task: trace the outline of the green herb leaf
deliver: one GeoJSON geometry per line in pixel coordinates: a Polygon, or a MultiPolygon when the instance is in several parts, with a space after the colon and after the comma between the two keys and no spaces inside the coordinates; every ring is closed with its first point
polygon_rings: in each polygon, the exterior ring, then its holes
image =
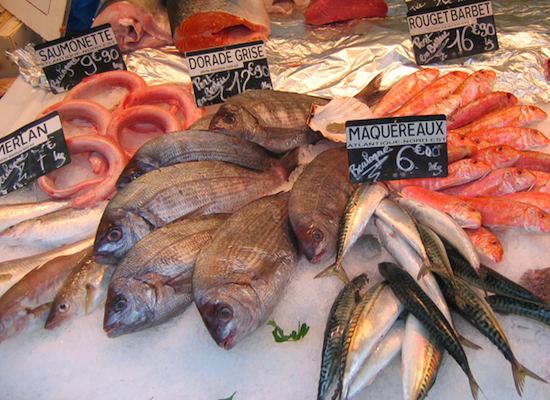
{"type": "Polygon", "coordinates": [[[221,399],[219,400],[234,400],[234,396],[235,396],[237,392],[235,391],[231,396],[227,398],[221,399]]]}
{"type": "Polygon", "coordinates": [[[305,337],[309,330],[309,326],[305,323],[298,323],[298,331],[294,330],[288,335],[285,335],[283,329],[277,325],[277,323],[273,320],[269,320],[266,324],[274,328],[272,332],[273,337],[276,343],[280,343],[290,341],[298,341],[305,337]]]}

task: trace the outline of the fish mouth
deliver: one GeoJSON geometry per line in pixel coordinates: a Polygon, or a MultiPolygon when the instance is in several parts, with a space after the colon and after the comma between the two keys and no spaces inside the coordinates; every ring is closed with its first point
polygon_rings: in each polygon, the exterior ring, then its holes
{"type": "Polygon", "coordinates": [[[103,328],[104,332],[106,333],[109,338],[114,338],[122,335],[124,332],[120,330],[121,324],[117,322],[106,325],[104,325],[103,328]]]}
{"type": "MultiPolygon", "coordinates": [[[[326,252],[323,248],[318,254],[313,255],[313,257],[308,257],[308,259],[312,264],[316,264],[320,263],[322,259],[326,252]]],[[[306,256],[307,258],[307,255],[306,256]]]]}
{"type": "Polygon", "coordinates": [[[50,314],[44,326],[45,329],[52,330],[60,326],[63,320],[62,318],[57,317],[53,317],[53,314],[50,314]]]}
{"type": "Polygon", "coordinates": [[[235,337],[234,333],[231,333],[230,335],[225,338],[225,339],[218,343],[218,345],[226,350],[230,350],[234,345],[235,344],[234,341],[235,337]]]}

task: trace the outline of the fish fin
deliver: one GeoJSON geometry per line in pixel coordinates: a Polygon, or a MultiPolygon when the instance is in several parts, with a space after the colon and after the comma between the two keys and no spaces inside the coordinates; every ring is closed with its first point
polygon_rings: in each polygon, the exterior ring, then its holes
{"type": "Polygon", "coordinates": [[[13,275],[8,273],[4,273],[0,274],[0,282],[3,282],[8,281],[12,279],[13,275]]]}
{"type": "Polygon", "coordinates": [[[430,270],[429,266],[425,264],[423,264],[418,273],[416,279],[418,281],[422,279],[430,270]]]}
{"type": "Polygon", "coordinates": [[[378,74],[359,92],[353,97],[360,101],[370,107],[371,107],[376,100],[384,93],[380,91],[381,85],[382,80],[384,76],[384,70],[378,74]]]}
{"type": "Polygon", "coordinates": [[[42,314],[49,313],[49,312],[51,308],[52,302],[48,302],[40,305],[34,308],[27,308],[25,311],[30,315],[31,313],[34,318],[40,318],[42,314]]]}
{"type": "Polygon", "coordinates": [[[511,363],[513,376],[516,389],[519,395],[522,396],[523,388],[524,390],[525,377],[528,376],[539,381],[543,382],[548,384],[548,381],[547,381],[531,371],[518,362],[517,359],[514,358],[511,363]]]}
{"type": "Polygon", "coordinates": [[[463,336],[459,334],[458,335],[460,343],[464,346],[475,350],[479,350],[483,348],[463,336]]]}
{"type": "Polygon", "coordinates": [[[92,284],[88,283],[85,286],[86,293],[85,298],[84,309],[85,315],[88,315],[92,310],[92,308],[95,296],[97,290],[92,284]]]}
{"type": "Polygon", "coordinates": [[[287,181],[291,172],[296,168],[299,163],[300,148],[295,148],[295,149],[288,151],[282,158],[277,161],[272,165],[272,169],[277,173],[281,175],[287,181]]]}
{"type": "Polygon", "coordinates": [[[182,293],[186,292],[189,293],[192,289],[192,277],[185,274],[181,274],[167,281],[166,284],[174,289],[175,293],[182,293]]]}
{"type": "Polygon", "coordinates": [[[318,274],[314,277],[315,279],[324,277],[335,276],[344,282],[344,284],[349,284],[350,280],[347,274],[342,266],[342,262],[337,261],[325,269],[318,274]]]}
{"type": "Polygon", "coordinates": [[[479,399],[478,398],[479,393],[481,392],[481,393],[485,399],[486,397],[471,373],[470,371],[468,374],[468,378],[471,391],[472,395],[475,400],[479,399]]]}

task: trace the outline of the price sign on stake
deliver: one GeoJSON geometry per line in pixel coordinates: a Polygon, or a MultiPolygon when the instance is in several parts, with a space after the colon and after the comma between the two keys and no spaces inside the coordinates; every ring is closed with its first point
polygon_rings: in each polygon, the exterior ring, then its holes
{"type": "Polygon", "coordinates": [[[191,78],[196,103],[199,108],[210,105],[224,103],[228,98],[246,91],[256,89],[272,89],[272,85],[269,68],[265,54],[265,46],[263,41],[254,42],[190,52],[185,55],[191,78]]]}
{"type": "Polygon", "coordinates": [[[350,178],[353,182],[374,182],[399,179],[433,177],[447,177],[447,151],[446,142],[447,132],[445,115],[427,116],[401,117],[351,121],[346,122],[346,144],[348,151],[349,172],[350,178]]]}
{"type": "Polygon", "coordinates": [[[73,36],[62,38],[35,46],[39,64],[43,69],[53,93],[58,93],[66,91],[77,85],[85,78],[95,74],[115,70],[125,70],[126,67],[112,29],[108,23],[73,36]]]}
{"type": "Polygon", "coordinates": [[[25,186],[37,178],[70,162],[70,157],[67,149],[59,116],[57,112],[52,113],[18,129],[0,140],[0,195],[4,195],[12,191],[25,186]]]}
{"type": "Polygon", "coordinates": [[[434,63],[499,49],[491,1],[467,0],[428,0],[424,2],[411,2],[407,16],[416,62],[420,65],[434,63]]]}

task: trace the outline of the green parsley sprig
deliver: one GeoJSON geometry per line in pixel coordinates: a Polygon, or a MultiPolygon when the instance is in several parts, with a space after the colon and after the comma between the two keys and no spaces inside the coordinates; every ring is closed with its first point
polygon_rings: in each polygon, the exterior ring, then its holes
{"type": "Polygon", "coordinates": [[[277,323],[273,320],[269,320],[266,324],[274,328],[272,332],[275,342],[280,343],[290,341],[298,341],[306,336],[310,328],[306,323],[302,323],[298,322],[298,330],[293,330],[289,335],[285,335],[283,329],[277,325],[277,323]]]}

